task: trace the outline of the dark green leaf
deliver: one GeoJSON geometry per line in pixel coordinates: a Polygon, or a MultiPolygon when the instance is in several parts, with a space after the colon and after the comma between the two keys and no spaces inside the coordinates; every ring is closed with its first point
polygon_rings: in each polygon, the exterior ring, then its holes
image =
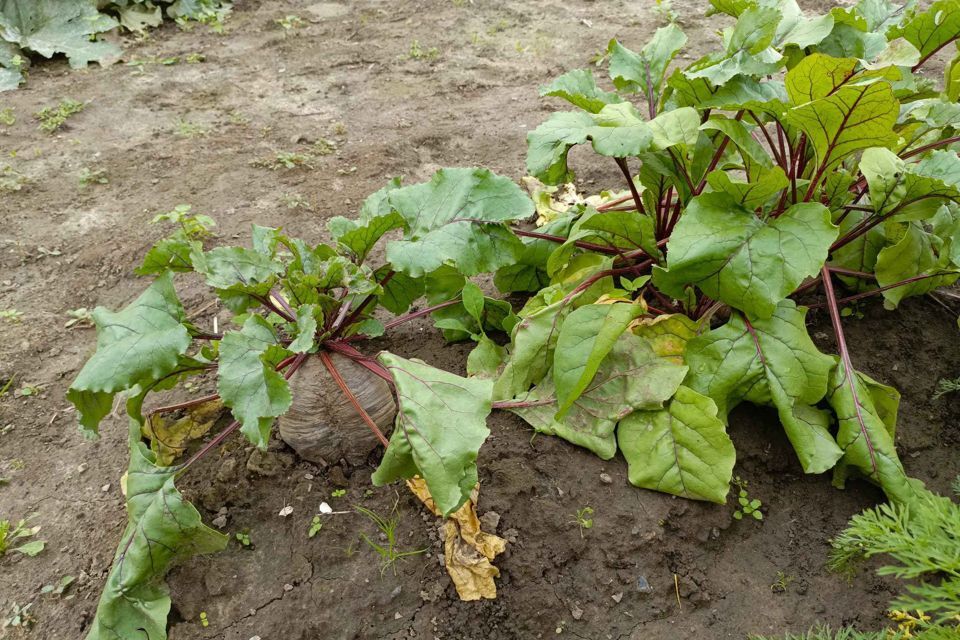
{"type": "Polygon", "coordinates": [[[555,79],[551,84],[540,88],[540,95],[559,97],[584,110],[591,113],[597,113],[606,105],[623,101],[616,93],[606,92],[599,89],[591,71],[587,69],[570,71],[555,79]]]}

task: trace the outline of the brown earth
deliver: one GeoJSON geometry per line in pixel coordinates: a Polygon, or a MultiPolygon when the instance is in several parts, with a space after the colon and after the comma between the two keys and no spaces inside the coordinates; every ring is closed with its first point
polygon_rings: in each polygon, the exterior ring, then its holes
{"type": "MultiPolygon", "coordinates": [[[[184,202],[217,218],[222,241],[247,240],[251,222],[283,227],[316,242],[324,237],[324,218],[355,213],[359,202],[395,174],[422,181],[440,166],[483,165],[515,179],[523,176],[524,136],[555,106],[537,98],[536,87],[567,69],[585,66],[613,35],[637,47],[663,22],[648,2],[440,0],[336,3],[289,0],[267,3],[239,2],[223,34],[165,26],[140,42],[126,42],[127,59],[147,61],[199,52],[206,62],[69,70],[63,60],[35,65],[26,88],[0,96],[0,107],[12,106],[18,122],[0,129],[2,159],[30,180],[20,192],[0,194],[0,308],[23,311],[21,323],[0,320],[0,385],[15,378],[0,402],[0,496],[0,518],[17,519],[32,512],[48,548],[36,559],[10,554],[0,561],[0,607],[34,602],[32,638],[81,638],[89,624],[125,519],[118,483],[127,459],[124,421],[109,418],[98,443],[85,442],[63,393],[94,345],[92,329],[64,327],[69,309],[125,305],[145,286],[131,271],[162,230],[146,224],[154,214],[184,202]],[[52,137],[38,131],[31,114],[66,97],[87,102],[87,108],[52,137]],[[299,169],[275,171],[253,164],[283,151],[308,152],[319,139],[334,140],[338,149],[299,169]],[[40,588],[68,574],[79,578],[69,597],[40,596],[40,588]],[[108,184],[79,185],[82,169],[104,169],[108,184]],[[290,14],[304,18],[305,25],[286,34],[274,21],[290,14]],[[24,384],[41,388],[39,394],[20,395],[24,384]],[[422,57],[410,56],[415,39],[422,57]]],[[[763,523],[732,520],[733,506],[702,505],[630,487],[621,458],[606,463],[560,440],[537,436],[516,417],[497,412],[489,422],[493,434],[480,455],[481,511],[499,513],[498,532],[512,542],[501,557],[498,600],[460,603],[438,560],[437,523],[401,487],[370,490],[369,467],[320,469],[299,460],[279,442],[263,455],[235,440],[182,484],[208,521],[225,514],[227,532],[248,531],[254,544],[190,562],[172,573],[171,639],[290,639],[391,638],[522,639],[569,635],[588,639],[727,638],[804,629],[816,621],[879,628],[894,585],[865,572],[851,583],[825,570],[827,542],[855,512],[882,499],[878,490],[859,482],[839,492],[826,476],[804,477],[772,413],[744,407],[730,417],[739,474],[765,506],[763,523]],[[401,548],[428,550],[381,574],[378,558],[358,534],[376,534],[371,522],[358,515],[331,516],[313,539],[306,534],[321,499],[342,510],[359,503],[385,516],[397,504],[401,548]],[[595,509],[593,528],[580,531],[573,514],[586,505],[595,509]],[[643,578],[653,593],[637,589],[643,578]]],[[[868,304],[864,320],[846,320],[856,366],[903,391],[898,443],[908,471],[942,492],[960,471],[960,407],[954,398],[930,399],[936,380],[960,373],[960,347],[953,318],[929,300],[912,300],[892,314],[868,304]]],[[[446,344],[424,323],[375,345],[463,374],[467,346],[446,344]]],[[[690,59],[708,47],[724,20],[703,17],[704,0],[676,0],[673,6],[690,38],[690,59]]],[[[586,188],[609,186],[617,173],[573,153],[586,188]]],[[[199,286],[180,287],[188,312],[209,302],[199,286]]],[[[813,333],[830,349],[828,320],[812,313],[813,333]]],[[[216,308],[197,319],[209,323],[216,308]]]]}

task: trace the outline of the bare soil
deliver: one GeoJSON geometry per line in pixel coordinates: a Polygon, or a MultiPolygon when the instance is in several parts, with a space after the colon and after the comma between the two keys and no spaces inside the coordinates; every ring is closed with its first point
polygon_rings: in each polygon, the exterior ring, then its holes
{"type": "MultiPolygon", "coordinates": [[[[148,62],[71,72],[63,60],[35,65],[26,88],[0,96],[0,107],[12,106],[18,121],[0,129],[0,169],[7,163],[29,179],[22,191],[0,193],[0,308],[23,311],[21,322],[0,321],[0,386],[15,378],[0,402],[0,474],[0,518],[17,519],[32,512],[48,548],[36,559],[10,554],[0,561],[0,607],[32,602],[37,622],[27,638],[80,639],[88,628],[125,519],[119,481],[127,460],[125,422],[107,419],[99,442],[83,441],[63,393],[93,348],[94,332],[87,328],[65,329],[68,309],[126,305],[146,284],[131,272],[163,230],[146,224],[154,214],[184,202],[218,219],[221,242],[246,241],[251,223],[278,226],[315,241],[324,238],[326,217],[354,214],[363,198],[396,174],[418,182],[442,166],[485,166],[518,180],[524,173],[525,134],[557,106],[537,98],[536,87],[566,70],[584,66],[614,36],[639,47],[662,21],[650,2],[427,0],[333,2],[240,0],[222,36],[199,26],[188,33],[169,25],[126,45],[126,59],[148,62]],[[53,136],[39,132],[31,114],[68,96],[88,106],[53,136]],[[309,167],[277,171],[258,165],[282,152],[314,153],[309,167]],[[69,597],[40,596],[40,588],[68,574],[79,578],[69,597]],[[109,183],[80,186],[81,170],[104,170],[109,183]],[[274,21],[288,15],[299,15],[306,24],[287,33],[274,21]],[[320,139],[337,143],[331,154],[314,154],[320,139]],[[186,64],[189,53],[202,53],[204,63],[186,64]],[[39,394],[20,395],[24,384],[40,388],[39,394]],[[179,55],[179,65],[150,62],[179,55]]],[[[560,440],[538,436],[511,414],[496,413],[489,422],[493,434],[480,455],[481,511],[499,514],[498,533],[511,542],[496,563],[502,572],[496,601],[460,603],[441,565],[436,521],[402,487],[370,488],[370,465],[317,468],[277,441],[263,454],[235,439],[182,483],[208,522],[225,515],[226,532],[249,531],[252,549],[234,543],[222,554],[195,560],[171,573],[171,639],[525,639],[568,635],[589,639],[724,638],[804,629],[816,621],[879,628],[894,585],[867,572],[851,583],[825,570],[828,542],[857,511],[883,499],[878,490],[859,481],[839,492],[825,476],[804,476],[772,412],[742,407],[730,419],[738,456],[736,472],[764,504],[764,522],[732,520],[733,507],[695,503],[632,488],[622,458],[606,462],[560,440]],[[377,534],[362,515],[332,516],[313,539],[306,533],[322,499],[339,511],[359,503],[385,516],[397,505],[401,548],[426,550],[381,573],[378,557],[358,536],[377,534]],[[580,531],[573,514],[586,505],[594,508],[594,527],[580,531]]],[[[960,347],[954,318],[928,300],[912,300],[890,314],[876,304],[864,306],[865,318],[845,320],[857,367],[902,391],[898,444],[908,472],[943,492],[960,470],[960,405],[955,398],[930,399],[937,379],[960,374],[960,347]]],[[[370,346],[420,358],[462,375],[468,347],[446,344],[424,323],[370,346]]],[[[675,0],[674,8],[690,38],[690,59],[709,47],[724,19],[703,17],[705,0],[675,0]]],[[[587,189],[612,185],[617,173],[577,152],[571,156],[587,189]]],[[[201,288],[190,282],[180,289],[189,313],[210,302],[201,288]]],[[[811,312],[814,333],[824,349],[832,348],[827,318],[811,312]]],[[[209,308],[197,320],[208,323],[221,310],[209,308]]]]}

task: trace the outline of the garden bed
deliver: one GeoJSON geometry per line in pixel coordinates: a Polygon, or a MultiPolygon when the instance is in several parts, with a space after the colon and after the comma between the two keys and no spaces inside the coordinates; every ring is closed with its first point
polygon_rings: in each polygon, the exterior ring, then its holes
{"type": "MultiPolygon", "coordinates": [[[[69,310],[100,305],[119,309],[144,288],[131,272],[161,231],[145,225],[156,213],[186,202],[218,219],[221,237],[247,243],[250,222],[274,226],[319,242],[329,216],[353,215],[363,198],[395,174],[424,181],[440,166],[485,166],[514,179],[523,175],[524,135],[546,116],[534,87],[569,69],[587,65],[587,52],[603,49],[610,35],[636,45],[648,39],[660,17],[637,8],[596,2],[534,3],[239,3],[223,35],[164,27],[145,43],[127,45],[128,57],[144,64],[71,72],[63,61],[36,66],[25,89],[0,96],[0,107],[13,107],[17,122],[0,130],[4,159],[28,180],[20,191],[0,194],[0,308],[22,310],[22,323],[1,322],[0,379],[17,378],[0,403],[0,424],[14,427],[0,437],[1,516],[14,518],[33,511],[48,549],[36,558],[4,559],[0,592],[20,605],[34,601],[34,638],[75,638],[87,629],[124,520],[118,481],[127,457],[124,420],[110,419],[94,445],[80,438],[63,393],[92,348],[92,330],[64,327],[69,310]],[[68,97],[88,104],[54,137],[38,131],[31,114],[68,97]],[[71,600],[37,594],[64,575],[77,576],[71,600]],[[303,155],[307,166],[269,170],[280,152],[303,155]],[[104,172],[107,183],[79,184],[84,170],[104,172]],[[274,22],[296,13],[305,25],[290,31],[274,22]],[[190,53],[203,53],[204,62],[187,64],[190,53]],[[38,387],[40,394],[19,395],[24,386],[38,387]]],[[[697,503],[630,487],[622,458],[605,462],[561,440],[536,435],[520,419],[499,411],[488,420],[492,435],[480,456],[480,515],[494,511],[508,550],[494,562],[501,570],[496,601],[460,603],[438,559],[437,520],[407,494],[385,486],[366,496],[373,465],[322,469],[299,460],[278,441],[263,455],[236,439],[181,485],[209,523],[225,514],[225,532],[249,532],[250,549],[233,539],[227,552],[190,562],[172,573],[171,638],[525,638],[567,634],[587,638],[731,637],[805,629],[815,621],[881,627],[894,585],[865,571],[851,585],[825,569],[828,542],[855,512],[883,500],[881,492],[859,481],[838,492],[825,475],[804,477],[773,413],[743,406],[730,416],[731,432],[738,454],[736,472],[763,503],[764,522],[732,520],[733,507],[697,503]],[[400,547],[430,552],[403,560],[382,576],[377,556],[358,536],[375,534],[373,523],[358,514],[330,516],[312,539],[307,532],[321,500],[338,510],[357,503],[385,516],[398,504],[400,547]],[[593,527],[581,530],[575,513],[592,507],[593,527]]],[[[907,472],[943,493],[960,470],[960,408],[954,398],[931,399],[937,379],[957,376],[960,351],[954,318],[927,299],[915,299],[891,314],[869,305],[864,320],[844,320],[857,368],[903,393],[897,443],[907,472]]],[[[462,375],[469,347],[445,344],[425,322],[411,325],[376,345],[462,375]]],[[[718,18],[703,19],[703,2],[674,2],[695,54],[711,40],[718,18]]],[[[811,336],[831,353],[829,317],[811,312],[811,336]]],[[[201,310],[209,301],[193,283],[180,291],[188,313],[201,310]]],[[[600,188],[617,176],[579,164],[581,178],[600,188]]],[[[216,309],[206,309],[196,321],[209,323],[216,309]]],[[[575,149],[574,164],[589,157],[575,149]]]]}

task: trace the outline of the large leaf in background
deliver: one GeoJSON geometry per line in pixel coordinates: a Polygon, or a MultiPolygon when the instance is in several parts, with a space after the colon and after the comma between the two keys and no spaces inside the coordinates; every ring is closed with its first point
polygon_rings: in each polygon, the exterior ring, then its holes
{"type": "Polygon", "coordinates": [[[559,97],[590,113],[597,113],[607,104],[618,103],[624,101],[615,93],[602,91],[597,87],[595,79],[591,71],[587,70],[573,70],[558,77],[550,84],[540,88],[540,97],[548,96],[559,97]]]}
{"type": "Polygon", "coordinates": [[[828,415],[813,406],[825,396],[830,373],[835,359],[819,352],[808,335],[805,324],[806,309],[798,309],[792,300],[783,300],[770,318],[750,320],[736,312],[726,324],[692,340],[687,344],[686,359],[691,369],[686,385],[715,400],[722,418],[742,400],[763,405],[772,405],[777,408],[781,421],[806,473],[821,473],[831,468],[843,454],[830,433],[828,415]]]}
{"type": "Polygon", "coordinates": [[[481,446],[489,434],[485,420],[491,409],[492,381],[479,378],[464,378],[429,366],[419,361],[406,359],[383,351],[378,359],[390,372],[395,382],[399,409],[395,428],[381,464],[371,477],[374,485],[382,485],[400,478],[423,477],[438,508],[446,515],[455,511],[466,501],[477,482],[476,457],[481,446]]]}
{"type": "MultiPolygon", "coordinates": [[[[773,167],[773,161],[770,155],[757,141],[741,120],[723,117],[713,117],[700,126],[701,130],[710,131],[718,131],[730,139],[753,163],[769,169],[773,167]]],[[[716,141],[722,140],[722,135],[716,141]]]]}
{"type": "Polygon", "coordinates": [[[630,102],[605,105],[598,113],[564,112],[555,113],[527,136],[528,148],[526,166],[529,173],[549,186],[572,182],[574,175],[567,165],[567,156],[571,147],[591,141],[594,150],[599,154],[612,157],[632,157],[651,150],[663,149],[680,144],[691,144],[696,142],[700,119],[694,109],[687,107],[664,113],[647,122],[630,102]]]}
{"type": "Polygon", "coordinates": [[[802,203],[794,205],[777,217],[763,221],[724,193],[706,193],[691,200],[668,242],[668,268],[654,270],[654,281],[664,292],[677,298],[682,297],[684,285],[694,284],[710,297],[761,318],[770,317],[778,304],[806,278],[818,274],[826,258],[828,250],[837,235],[837,228],[831,223],[829,210],[819,203],[802,203]]]}
{"type": "Polygon", "coordinates": [[[622,420],[617,431],[618,444],[628,464],[628,479],[634,486],[660,491],[687,498],[724,503],[729,488],[736,456],[733,444],[726,432],[723,421],[717,417],[717,407],[709,397],[700,394],[685,386],[680,386],[667,408],[653,411],[636,411],[622,420]]]}
{"type": "Polygon", "coordinates": [[[171,606],[169,592],[163,581],[164,576],[174,563],[196,554],[212,553],[224,549],[229,538],[203,525],[198,511],[183,498],[174,485],[177,468],[156,467],[155,456],[140,440],[140,423],[130,420],[130,462],[126,478],[126,503],[128,520],[103,591],[87,640],[129,640],[136,637],[145,640],[166,640],[167,615],[171,606]]]}
{"type": "Polygon", "coordinates": [[[898,140],[893,128],[899,114],[899,104],[889,83],[884,81],[863,85],[843,85],[829,96],[799,105],[789,110],[786,117],[788,122],[806,134],[815,156],[818,175],[834,168],[854,152],[872,147],[885,147],[893,145],[898,140]]]}
{"type": "Polygon", "coordinates": [[[17,47],[0,39],[0,92],[16,89],[23,79],[22,70],[22,66],[26,63],[26,59],[21,55],[17,47]]]}
{"type": "Polygon", "coordinates": [[[405,240],[390,242],[387,246],[387,257],[397,270],[415,277],[434,271],[444,264],[450,264],[467,276],[492,271],[516,261],[523,250],[523,244],[502,223],[525,219],[534,213],[534,203],[516,184],[485,169],[454,168],[438,170],[429,182],[392,190],[388,196],[391,207],[404,218],[406,229],[405,240]]]}
{"type": "Polygon", "coordinates": [[[859,167],[868,184],[871,205],[878,214],[890,215],[897,211],[897,219],[916,219],[932,217],[940,205],[932,199],[960,200],[960,159],[954,151],[934,151],[917,163],[907,163],[887,148],[869,148],[863,152],[859,167]]]}
{"type": "Polygon", "coordinates": [[[552,376],[548,375],[533,390],[516,399],[525,402],[544,402],[534,406],[510,409],[530,424],[537,432],[558,436],[574,444],[585,447],[604,459],[611,459],[616,453],[615,427],[618,421],[638,409],[658,409],[673,396],[687,372],[686,367],[659,356],[640,338],[628,332],[621,335],[593,378],[562,419],[556,419],[558,408],[552,376]]]}
{"type": "Polygon", "coordinates": [[[206,252],[201,251],[198,246],[190,255],[195,271],[205,276],[208,285],[217,289],[228,289],[232,287],[239,287],[245,290],[270,283],[284,271],[284,265],[271,257],[255,250],[238,247],[219,247],[206,252]]]}
{"type": "Polygon", "coordinates": [[[279,346],[277,337],[272,327],[260,316],[252,315],[245,321],[241,331],[231,331],[224,334],[219,346],[218,391],[225,405],[230,408],[234,418],[242,423],[241,432],[256,446],[265,450],[274,419],[284,413],[292,403],[289,385],[282,375],[275,370],[276,365],[289,352],[279,346]]]}
{"type": "Polygon", "coordinates": [[[562,417],[589,385],[604,360],[632,320],[642,314],[644,310],[642,305],[613,303],[615,304],[593,304],[582,306],[571,313],[561,327],[553,360],[553,376],[558,404],[558,418],[562,417]]]}
{"type": "Polygon", "coordinates": [[[159,380],[176,370],[180,356],[185,353],[191,342],[190,334],[184,325],[185,313],[173,285],[172,276],[169,272],[160,276],[134,301],[118,313],[113,313],[99,306],[93,313],[93,319],[97,327],[97,350],[84,366],[68,390],[67,397],[77,407],[81,427],[91,433],[96,433],[100,421],[110,412],[114,395],[118,392],[159,380]]]}
{"type": "Polygon", "coordinates": [[[119,56],[122,51],[114,44],[92,40],[93,36],[110,30],[117,26],[116,20],[98,12],[95,1],[90,0],[0,0],[0,39],[13,43],[24,49],[28,49],[48,58],[60,52],[67,56],[72,67],[82,68],[92,61],[103,62],[119,56]]]}
{"type": "MultiPolygon", "coordinates": [[[[830,266],[834,266],[861,272],[872,273],[875,268],[878,254],[887,244],[883,222],[854,240],[832,251],[830,266]]],[[[845,236],[872,214],[851,209],[839,224],[841,237],[845,236]]],[[[856,289],[865,288],[869,283],[863,279],[841,276],[841,280],[850,288],[856,289]]]]}
{"type": "Polygon", "coordinates": [[[891,38],[902,37],[915,46],[919,50],[922,59],[928,57],[946,45],[960,37],[960,0],[941,0],[930,5],[927,10],[914,13],[898,28],[892,30],[887,36],[891,38]]]}
{"type": "Polygon", "coordinates": [[[609,64],[609,74],[617,88],[624,91],[636,92],[655,97],[660,95],[667,68],[672,60],[687,42],[687,37],[676,24],[672,23],[658,29],[651,40],[637,53],[623,46],[616,40],[611,40],[608,46],[609,64]]]}
{"type": "Polygon", "coordinates": [[[907,504],[915,495],[915,489],[908,478],[897,455],[894,442],[894,434],[899,394],[895,389],[881,384],[862,373],[856,371],[840,357],[836,357],[837,366],[832,370],[827,399],[837,416],[839,427],[836,440],[845,453],[838,466],[837,480],[842,485],[849,467],[854,468],[881,487],[891,501],[907,504]]]}
{"type": "Polygon", "coordinates": [[[882,287],[923,275],[942,274],[883,291],[886,308],[894,309],[903,298],[927,293],[941,286],[949,285],[957,280],[956,270],[950,262],[950,256],[943,250],[943,240],[925,230],[922,225],[916,222],[903,223],[886,225],[888,236],[893,236],[896,241],[882,249],[878,254],[875,269],[877,284],[882,287]]]}

